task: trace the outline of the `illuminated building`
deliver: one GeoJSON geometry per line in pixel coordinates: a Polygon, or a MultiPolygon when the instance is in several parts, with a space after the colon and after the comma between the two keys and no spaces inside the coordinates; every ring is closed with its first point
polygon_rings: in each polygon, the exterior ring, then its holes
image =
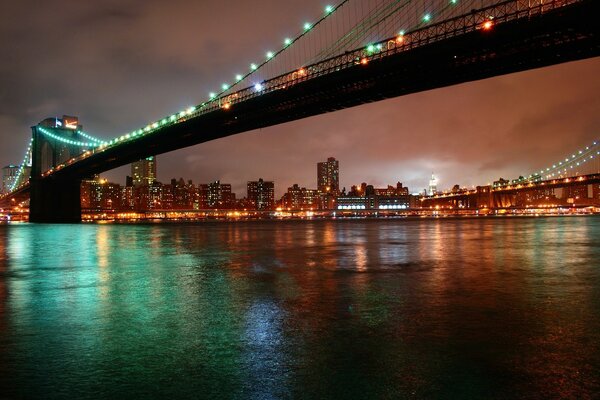
{"type": "Polygon", "coordinates": [[[389,184],[386,188],[376,188],[363,182],[360,186],[353,185],[349,193],[338,197],[336,209],[341,210],[404,210],[414,206],[413,196],[409,195],[409,190],[398,181],[395,187],[389,184]]]}
{"type": "Polygon", "coordinates": [[[82,181],[81,188],[81,206],[83,209],[100,211],[101,210],[119,210],[122,206],[122,189],[121,185],[115,183],[109,182],[105,179],[101,179],[96,175],[94,179],[82,181]]]}
{"type": "Polygon", "coordinates": [[[179,180],[171,179],[171,185],[164,185],[163,190],[163,206],[165,209],[188,210],[197,209],[199,208],[198,189],[190,180],[186,183],[182,177],[179,180]]]}
{"type": "Polygon", "coordinates": [[[317,189],[322,193],[331,193],[337,196],[339,193],[339,161],[332,157],[330,157],[324,162],[319,162],[317,165],[317,189]]]}
{"type": "Polygon", "coordinates": [[[247,198],[249,202],[253,205],[256,210],[266,210],[273,209],[275,204],[274,195],[274,181],[265,181],[261,178],[257,181],[247,181],[247,198]]]}
{"type": "Polygon", "coordinates": [[[133,186],[147,185],[149,186],[156,180],[157,170],[156,162],[156,158],[153,156],[135,162],[131,164],[131,174],[133,181],[133,186]]]}
{"type": "Polygon", "coordinates": [[[337,210],[362,210],[371,209],[370,205],[366,197],[349,195],[347,196],[339,196],[337,199],[337,210]]]}
{"type": "Polygon", "coordinates": [[[198,195],[199,209],[208,209],[209,207],[209,188],[208,184],[199,184],[198,187],[198,195]]]}
{"type": "Polygon", "coordinates": [[[16,165],[7,165],[2,170],[3,174],[2,175],[2,193],[6,193],[10,192],[10,189],[14,184],[18,174],[20,167],[16,165]]]}
{"type": "Polygon", "coordinates": [[[577,186],[567,186],[562,189],[562,199],[567,199],[578,200],[589,199],[588,190],[588,185],[579,185],[577,186]]]}
{"type": "Polygon", "coordinates": [[[433,195],[437,194],[437,187],[438,181],[433,172],[429,181],[429,195],[433,195]]]}
{"type": "Polygon", "coordinates": [[[557,198],[556,200],[555,190],[551,188],[540,188],[532,190],[517,192],[516,196],[515,205],[519,207],[536,205],[551,204],[557,204],[557,198]]]}
{"type": "Polygon", "coordinates": [[[385,188],[382,189],[376,188],[373,189],[375,195],[380,196],[390,197],[395,196],[409,195],[409,191],[407,187],[403,187],[403,185],[401,182],[397,182],[396,187],[389,185],[385,188]]]}
{"type": "Polygon", "coordinates": [[[137,211],[143,211],[159,209],[163,209],[162,199],[163,185],[159,182],[155,181],[149,185],[145,184],[138,186],[134,186],[134,195],[135,205],[134,209],[137,211]]]}
{"type": "Polygon", "coordinates": [[[289,187],[287,193],[282,198],[281,203],[282,207],[294,210],[307,209],[318,209],[320,206],[320,195],[318,190],[300,188],[298,184],[295,184],[291,187],[289,187]]]}
{"type": "Polygon", "coordinates": [[[121,210],[134,210],[136,202],[135,200],[135,196],[133,184],[133,180],[131,176],[126,176],[126,183],[125,188],[124,186],[122,190],[121,205],[121,210]]]}
{"type": "Polygon", "coordinates": [[[235,204],[235,195],[232,191],[231,184],[223,184],[218,180],[207,185],[203,184],[199,185],[199,194],[198,198],[199,208],[229,209],[233,208],[235,204]]]}

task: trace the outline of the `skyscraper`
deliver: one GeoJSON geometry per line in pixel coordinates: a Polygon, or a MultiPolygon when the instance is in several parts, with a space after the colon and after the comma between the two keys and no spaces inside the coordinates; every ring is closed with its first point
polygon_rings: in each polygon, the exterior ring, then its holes
{"type": "Polygon", "coordinates": [[[2,170],[2,185],[0,193],[7,193],[11,191],[11,188],[16,187],[28,181],[30,177],[31,171],[31,165],[25,165],[21,174],[19,176],[19,171],[21,167],[17,165],[7,165],[2,170]]]}
{"type": "Polygon", "coordinates": [[[2,170],[3,174],[2,181],[2,193],[8,193],[15,182],[19,168],[19,166],[15,165],[7,165],[2,170]]]}
{"type": "Polygon", "coordinates": [[[433,172],[429,181],[429,195],[435,195],[437,192],[437,185],[438,181],[433,172]]]}
{"type": "Polygon", "coordinates": [[[133,179],[133,185],[136,186],[146,185],[149,186],[156,180],[156,158],[153,156],[137,161],[131,164],[131,175],[133,179]]]}
{"type": "Polygon", "coordinates": [[[339,195],[339,161],[332,157],[330,157],[324,162],[319,162],[317,165],[317,189],[322,193],[331,193],[335,195],[339,195]]]}

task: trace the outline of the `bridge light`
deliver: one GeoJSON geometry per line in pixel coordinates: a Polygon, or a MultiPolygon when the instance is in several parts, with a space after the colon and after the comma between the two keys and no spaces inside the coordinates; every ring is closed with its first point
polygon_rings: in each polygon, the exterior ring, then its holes
{"type": "Polygon", "coordinates": [[[298,70],[298,74],[301,76],[307,75],[306,74],[306,69],[304,68],[302,68],[298,70]]]}
{"type": "Polygon", "coordinates": [[[306,22],[304,25],[304,30],[308,31],[309,30],[313,27],[312,26],[310,23],[306,22]]]}
{"type": "Polygon", "coordinates": [[[223,106],[223,107],[225,110],[229,110],[231,108],[231,104],[229,103],[225,103],[223,106]]]}
{"type": "Polygon", "coordinates": [[[217,95],[213,92],[212,91],[209,95],[209,97],[211,100],[215,98],[216,96],[217,95]]]}
{"type": "Polygon", "coordinates": [[[196,107],[192,106],[190,107],[186,110],[187,112],[187,114],[189,114],[193,113],[196,109],[196,107]]]}
{"type": "Polygon", "coordinates": [[[221,85],[222,89],[223,90],[225,91],[229,89],[229,85],[225,83],[221,85]]]}
{"type": "Polygon", "coordinates": [[[329,14],[333,12],[334,11],[334,7],[330,5],[329,5],[325,7],[325,10],[326,14],[329,14]]]}
{"type": "Polygon", "coordinates": [[[256,64],[252,63],[250,66],[250,69],[253,71],[257,69],[258,68],[256,64]]]}
{"type": "Polygon", "coordinates": [[[363,57],[360,61],[361,64],[364,65],[368,64],[368,59],[365,57],[363,57]]]}
{"type": "Polygon", "coordinates": [[[493,22],[492,20],[488,20],[484,22],[482,26],[484,30],[491,30],[493,26],[493,22]]]}
{"type": "Polygon", "coordinates": [[[274,53],[270,51],[266,53],[267,60],[268,59],[269,59],[273,58],[274,54],[274,53]]]}
{"type": "Polygon", "coordinates": [[[431,14],[428,13],[423,16],[423,22],[427,23],[428,22],[431,20],[431,14]]]}
{"type": "Polygon", "coordinates": [[[398,35],[396,39],[396,41],[398,44],[402,44],[404,41],[404,36],[402,35],[398,35]]]}
{"type": "Polygon", "coordinates": [[[370,44],[367,48],[367,50],[369,53],[373,53],[375,50],[375,46],[371,44],[371,46],[370,44]]]}
{"type": "Polygon", "coordinates": [[[292,43],[292,39],[288,38],[287,37],[284,41],[284,45],[287,46],[291,45],[292,43]]]}
{"type": "Polygon", "coordinates": [[[235,77],[236,81],[238,81],[238,82],[242,80],[243,78],[243,76],[239,74],[238,73],[235,77]]]}
{"type": "Polygon", "coordinates": [[[263,85],[259,83],[257,83],[254,85],[254,89],[257,91],[262,91],[263,89],[263,85]]]}
{"type": "Polygon", "coordinates": [[[450,3],[454,5],[455,4],[457,4],[458,0],[450,0],[450,3]]]}

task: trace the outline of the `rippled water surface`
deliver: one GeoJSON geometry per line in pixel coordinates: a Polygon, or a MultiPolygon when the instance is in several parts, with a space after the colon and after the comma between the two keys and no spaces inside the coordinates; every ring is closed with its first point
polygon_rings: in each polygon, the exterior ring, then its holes
{"type": "Polygon", "coordinates": [[[598,398],[600,387],[600,218],[588,217],[419,220],[295,221],[135,225],[0,225],[0,398],[223,398],[252,399],[322,398],[509,399],[598,398]]]}

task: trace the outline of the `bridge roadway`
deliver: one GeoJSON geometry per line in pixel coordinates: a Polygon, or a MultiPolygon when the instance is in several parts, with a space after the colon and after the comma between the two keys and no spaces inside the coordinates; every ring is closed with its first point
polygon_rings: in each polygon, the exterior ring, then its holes
{"type": "MultiPolygon", "coordinates": [[[[105,149],[43,177],[31,177],[31,220],[41,222],[72,222],[80,219],[80,208],[72,209],[79,198],[78,184],[81,179],[151,156],[244,132],[385,99],[491,77],[600,55],[600,2],[596,0],[583,0],[547,12],[527,15],[511,20],[494,22],[492,29],[483,29],[482,22],[465,15],[463,22],[478,25],[454,28],[466,32],[456,35],[441,32],[432,40],[411,49],[380,57],[372,57],[349,67],[337,68],[325,74],[288,85],[282,85],[259,96],[252,96],[239,102],[232,102],[230,108],[221,107],[168,126],[162,127],[151,134],[140,136],[105,149]]],[[[434,26],[425,28],[431,32],[434,26]]]]}

